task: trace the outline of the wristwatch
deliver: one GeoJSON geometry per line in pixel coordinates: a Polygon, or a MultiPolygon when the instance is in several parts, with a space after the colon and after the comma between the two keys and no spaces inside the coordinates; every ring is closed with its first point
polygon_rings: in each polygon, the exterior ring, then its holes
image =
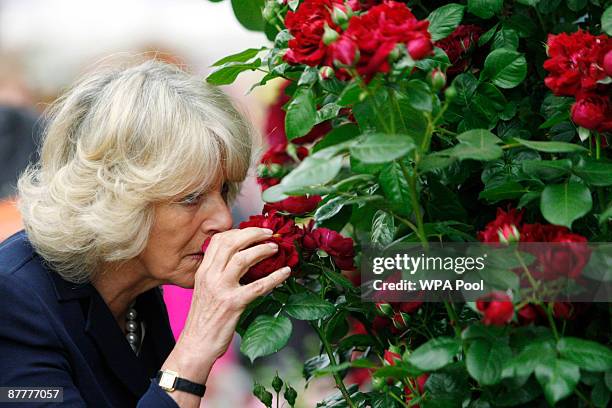
{"type": "Polygon", "coordinates": [[[168,370],[159,370],[156,377],[157,382],[162,389],[168,392],[172,392],[178,390],[194,394],[200,397],[204,395],[206,389],[205,385],[192,382],[186,379],[179,377],[178,373],[168,370]]]}

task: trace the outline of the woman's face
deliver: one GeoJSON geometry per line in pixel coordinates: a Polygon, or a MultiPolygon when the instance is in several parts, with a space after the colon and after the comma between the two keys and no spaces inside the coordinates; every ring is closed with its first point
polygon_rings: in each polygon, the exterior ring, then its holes
{"type": "Polygon", "coordinates": [[[216,189],[206,194],[199,196],[190,196],[179,198],[178,203],[167,203],[155,205],[155,220],[147,246],[138,258],[143,265],[149,278],[176,285],[186,288],[193,288],[195,273],[202,260],[201,247],[206,239],[216,233],[231,229],[233,222],[231,212],[226,202],[227,190],[227,184],[219,182],[216,189]]]}

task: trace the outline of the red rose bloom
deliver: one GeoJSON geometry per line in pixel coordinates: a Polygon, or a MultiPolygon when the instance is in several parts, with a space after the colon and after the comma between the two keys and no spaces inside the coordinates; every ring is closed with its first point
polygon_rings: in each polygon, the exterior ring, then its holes
{"type": "Polygon", "coordinates": [[[499,230],[503,231],[505,227],[518,226],[520,223],[522,218],[523,212],[515,209],[509,209],[507,212],[500,208],[497,208],[497,215],[495,219],[487,224],[484,230],[479,232],[477,236],[481,242],[494,243],[499,242],[499,230]]]}
{"type": "Polygon", "coordinates": [[[483,30],[481,27],[474,25],[459,25],[449,36],[433,44],[445,51],[452,65],[447,70],[448,76],[454,76],[464,72],[471,62],[471,55],[476,48],[481,34],[483,30]]]}
{"type": "Polygon", "coordinates": [[[604,57],[612,47],[612,40],[606,35],[595,36],[585,31],[580,30],[571,34],[563,33],[556,35],[549,34],[547,43],[549,59],[545,61],[543,67],[550,73],[545,80],[546,86],[552,90],[555,95],[575,96],[579,91],[591,91],[598,87],[597,81],[606,77],[603,67],[604,57]]]}
{"type": "Polygon", "coordinates": [[[334,6],[344,8],[344,4],[342,0],[306,0],[298,6],[295,12],[290,11],[286,13],[285,21],[285,25],[293,37],[288,43],[289,49],[282,59],[291,64],[305,64],[311,66],[321,65],[326,59],[328,46],[323,43],[323,37],[326,25],[331,29],[339,32],[340,28],[334,24],[332,17],[332,13],[334,6]]]}
{"type": "Polygon", "coordinates": [[[508,323],[512,319],[514,312],[514,307],[509,296],[502,292],[494,292],[477,300],[476,306],[479,311],[483,313],[483,323],[486,325],[493,325],[502,326],[508,323]]]}
{"type": "Polygon", "coordinates": [[[317,208],[318,203],[321,201],[321,196],[317,195],[308,196],[292,196],[278,202],[270,203],[265,203],[263,210],[264,213],[273,209],[292,214],[302,214],[310,212],[317,208]]]}
{"type": "Polygon", "coordinates": [[[280,179],[276,178],[268,177],[257,177],[257,183],[260,185],[261,191],[265,191],[268,188],[272,186],[276,185],[280,183],[280,179]]]}
{"type": "Polygon", "coordinates": [[[274,209],[265,214],[261,215],[253,215],[246,221],[239,224],[239,228],[255,227],[268,228],[274,231],[274,235],[269,239],[265,241],[256,243],[258,244],[269,242],[274,242],[279,245],[277,253],[267,258],[252,266],[246,274],[241,278],[240,282],[246,284],[266,276],[280,268],[287,266],[292,268],[298,264],[299,256],[295,245],[295,241],[300,241],[303,232],[295,225],[293,221],[277,214],[274,209]]]}
{"type": "MultiPolygon", "coordinates": [[[[281,143],[271,146],[262,156],[260,162],[263,164],[291,164],[296,162],[287,152],[288,145],[286,141],[285,143],[281,143]]],[[[308,149],[302,146],[298,146],[296,149],[296,153],[297,157],[301,160],[308,156],[309,152],[308,149]]]]}
{"type": "Polygon", "coordinates": [[[597,130],[601,132],[612,131],[612,105],[609,96],[592,94],[588,95],[583,95],[579,96],[576,102],[571,106],[571,116],[573,121],[578,125],[588,129],[597,130]]]}
{"type": "Polygon", "coordinates": [[[332,47],[333,58],[346,65],[351,65],[357,59],[357,70],[359,74],[368,79],[378,72],[388,72],[390,68],[388,57],[397,44],[401,43],[406,45],[407,50],[413,59],[418,60],[430,54],[433,48],[428,30],[429,22],[425,20],[419,22],[405,4],[393,1],[387,1],[382,4],[373,7],[365,14],[351,18],[347,29],[332,47]]]}
{"type": "Polygon", "coordinates": [[[543,279],[555,279],[561,277],[568,277],[574,279],[578,278],[589,261],[591,252],[587,244],[587,239],[581,235],[562,232],[560,232],[549,242],[557,244],[537,250],[536,255],[541,266],[541,273],[535,275],[543,279]]]}
{"type": "Polygon", "coordinates": [[[354,270],[355,266],[353,260],[354,255],[353,240],[347,237],[344,237],[336,231],[325,228],[319,228],[313,229],[315,220],[311,220],[304,232],[303,243],[303,248],[310,251],[314,251],[320,249],[324,251],[333,258],[335,264],[342,270],[354,270]]]}
{"type": "Polygon", "coordinates": [[[536,321],[538,316],[537,311],[535,307],[529,304],[527,304],[517,311],[517,317],[520,325],[528,325],[536,321]]]}

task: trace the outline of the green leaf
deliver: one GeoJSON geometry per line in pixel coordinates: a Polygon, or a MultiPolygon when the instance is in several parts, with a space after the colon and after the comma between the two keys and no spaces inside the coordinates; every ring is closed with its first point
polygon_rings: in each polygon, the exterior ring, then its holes
{"type": "Polygon", "coordinates": [[[480,37],[478,41],[478,46],[481,47],[483,46],[493,38],[497,31],[499,24],[500,23],[496,23],[496,24],[483,34],[480,37]]]}
{"type": "Polygon", "coordinates": [[[518,47],[519,43],[519,38],[518,34],[515,30],[511,29],[506,29],[504,28],[496,33],[493,41],[492,48],[497,49],[503,48],[516,51],[518,47]]]}
{"type": "Polygon", "coordinates": [[[365,163],[384,163],[402,157],[411,151],[416,147],[412,138],[406,135],[396,134],[391,134],[374,133],[365,135],[361,143],[350,147],[350,152],[352,156],[365,163]]]}
{"type": "Polygon", "coordinates": [[[288,140],[292,140],[305,135],[313,128],[316,123],[317,117],[317,113],[312,90],[306,87],[300,87],[296,92],[288,106],[285,118],[285,127],[288,140]]]}
{"type": "Polygon", "coordinates": [[[432,41],[437,41],[445,38],[453,32],[455,28],[459,25],[463,17],[465,6],[455,3],[451,3],[438,8],[430,13],[427,19],[429,23],[428,31],[430,32],[432,41]]]}
{"type": "Polygon", "coordinates": [[[444,155],[455,157],[461,160],[468,159],[481,160],[485,161],[497,159],[503,155],[503,151],[498,144],[503,142],[499,138],[487,130],[483,129],[473,129],[460,134],[457,138],[460,143],[452,148],[438,152],[444,155]]]}
{"type": "Polygon", "coordinates": [[[561,359],[551,359],[536,366],[535,372],[536,378],[543,388],[546,399],[552,407],[560,400],[570,395],[575,388],[580,378],[580,370],[578,366],[569,361],[561,359]]]}
{"type": "Polygon", "coordinates": [[[589,0],[567,0],[567,4],[570,9],[575,12],[579,11],[585,7],[588,1],[589,0]]]}
{"type": "MultiPolygon", "coordinates": [[[[429,86],[421,80],[410,80],[404,86],[404,91],[401,95],[399,102],[406,101],[408,105],[417,110],[431,112],[432,108],[432,95],[429,86]]],[[[409,114],[414,114],[414,112],[409,112],[409,114]]]]}
{"type": "Polygon", "coordinates": [[[374,244],[378,244],[384,247],[388,245],[393,241],[395,233],[395,228],[394,219],[392,215],[382,210],[378,210],[375,214],[372,222],[371,241],[374,244]]]}
{"type": "Polygon", "coordinates": [[[546,220],[552,224],[565,226],[571,228],[573,221],[587,214],[592,209],[592,198],[591,193],[587,187],[582,184],[574,182],[570,182],[565,184],[547,185],[544,189],[541,196],[540,207],[542,214],[546,220]]]}
{"type": "Polygon", "coordinates": [[[265,0],[251,0],[247,1],[241,0],[231,0],[232,7],[235,15],[240,24],[249,30],[256,31],[262,31],[264,27],[264,22],[262,14],[262,11],[265,5],[265,0]]]}
{"type": "Polygon", "coordinates": [[[605,371],[612,370],[612,351],[610,348],[593,341],[572,337],[563,337],[557,344],[557,350],[564,359],[574,363],[584,370],[593,371],[605,371]]]}
{"type": "Polygon", "coordinates": [[[608,220],[612,219],[612,205],[609,205],[605,211],[601,214],[599,216],[599,223],[601,224],[608,221],[608,220]]]}
{"type": "Polygon", "coordinates": [[[574,173],[583,179],[587,184],[595,186],[608,186],[612,185],[612,163],[604,161],[598,160],[582,159],[574,168],[574,173]]]}
{"type": "Polygon", "coordinates": [[[471,104],[471,100],[479,85],[478,81],[473,74],[469,73],[464,73],[459,75],[454,79],[453,84],[454,87],[457,91],[457,98],[453,100],[455,104],[455,102],[463,106],[468,106],[471,104]]]}
{"type": "Polygon", "coordinates": [[[520,84],[526,76],[527,70],[527,63],[523,54],[509,49],[502,48],[492,51],[486,58],[481,76],[481,79],[486,79],[491,80],[495,85],[506,89],[513,88],[520,84]]]}
{"type": "Polygon", "coordinates": [[[560,160],[526,160],[522,162],[522,169],[524,173],[545,180],[551,180],[565,175],[569,173],[573,163],[568,159],[562,159],[560,160]]]}
{"type": "Polygon", "coordinates": [[[353,139],[359,135],[360,133],[358,126],[354,124],[346,124],[333,129],[326,135],[326,136],[313,146],[311,150],[311,155],[325,148],[353,139]]]}
{"type": "Polygon", "coordinates": [[[316,211],[314,215],[315,220],[319,222],[333,217],[338,214],[345,204],[347,200],[347,198],[343,196],[334,197],[320,206],[316,211]]]}
{"type": "Polygon", "coordinates": [[[335,284],[339,286],[346,288],[344,289],[354,290],[355,288],[351,281],[339,272],[330,270],[326,268],[322,268],[323,274],[331,281],[335,284]]]}
{"type": "Polygon", "coordinates": [[[410,203],[410,193],[408,183],[402,172],[400,164],[396,161],[393,161],[385,166],[381,171],[379,175],[379,183],[385,195],[391,204],[392,209],[401,215],[409,215],[412,211],[410,203]]]}
{"type": "Polygon", "coordinates": [[[501,12],[503,8],[503,0],[468,0],[467,4],[469,12],[479,17],[484,19],[488,19],[501,12]]]}
{"type": "Polygon", "coordinates": [[[493,385],[498,383],[501,379],[502,370],[507,361],[512,355],[510,347],[501,341],[497,340],[476,339],[471,345],[468,350],[466,357],[466,366],[470,375],[482,385],[493,385]]]}
{"type": "Polygon", "coordinates": [[[233,83],[236,79],[239,74],[245,71],[250,70],[254,70],[260,67],[261,63],[261,59],[256,59],[255,61],[248,63],[239,63],[241,62],[227,64],[217,69],[207,76],[206,80],[207,82],[214,85],[227,85],[233,83]]]}
{"type": "Polygon", "coordinates": [[[608,6],[602,15],[601,20],[602,31],[609,35],[612,35],[612,6],[608,6]]]}
{"type": "Polygon", "coordinates": [[[511,199],[515,199],[519,197],[528,191],[528,189],[524,187],[519,183],[515,181],[511,181],[496,186],[491,188],[487,188],[479,194],[479,199],[483,199],[491,203],[494,203],[502,200],[511,199]]]}
{"type": "Polygon", "coordinates": [[[456,339],[448,337],[438,337],[430,340],[416,349],[409,357],[409,363],[422,370],[426,371],[437,370],[451,363],[455,355],[459,353],[461,346],[460,342],[456,339]]]}
{"type": "Polygon", "coordinates": [[[461,407],[463,402],[470,393],[470,386],[468,382],[469,377],[463,365],[458,363],[445,368],[445,369],[430,374],[425,384],[425,390],[427,393],[426,404],[421,406],[436,408],[454,408],[461,407]]]}
{"type": "Polygon", "coordinates": [[[516,138],[514,140],[522,145],[535,150],[543,152],[552,153],[566,153],[588,151],[583,147],[576,144],[563,142],[553,141],[533,141],[516,138]]]}
{"type": "Polygon", "coordinates": [[[242,339],[240,350],[246,356],[253,362],[256,358],[269,355],[278,351],[286,345],[291,335],[292,329],[291,321],[286,316],[278,316],[260,315],[250,324],[242,339]]]}
{"type": "Polygon", "coordinates": [[[503,368],[502,375],[503,378],[515,378],[528,377],[535,369],[538,364],[554,358],[556,354],[550,341],[546,340],[541,340],[530,344],[523,349],[517,356],[507,361],[503,368]]]}
{"type": "Polygon", "coordinates": [[[330,158],[308,156],[290,173],[283,178],[280,184],[282,189],[289,192],[294,189],[321,184],[325,184],[335,178],[342,166],[343,156],[338,156],[330,158]]]}
{"type": "Polygon", "coordinates": [[[312,320],[323,319],[332,315],[335,311],[334,305],[312,293],[306,292],[295,294],[290,296],[287,303],[284,308],[285,312],[293,318],[301,320],[312,320]]]}
{"type": "Polygon", "coordinates": [[[359,100],[359,98],[363,91],[360,85],[360,81],[354,81],[347,85],[344,89],[340,95],[336,103],[341,106],[348,106],[357,103],[359,100]]]}
{"type": "Polygon", "coordinates": [[[257,48],[250,48],[242,51],[225,57],[219,60],[212,64],[212,66],[220,66],[232,62],[245,62],[256,56],[260,52],[264,49],[264,47],[256,49],[257,48]]]}

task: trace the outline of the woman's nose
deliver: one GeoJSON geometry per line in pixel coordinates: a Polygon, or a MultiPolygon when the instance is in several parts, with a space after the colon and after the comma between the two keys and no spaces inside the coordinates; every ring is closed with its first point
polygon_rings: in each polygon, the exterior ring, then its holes
{"type": "Polygon", "coordinates": [[[219,232],[226,231],[232,228],[233,224],[233,220],[231,210],[221,194],[215,194],[214,201],[214,205],[211,206],[207,212],[207,222],[203,222],[201,226],[206,226],[207,231],[214,230],[219,232]]]}

